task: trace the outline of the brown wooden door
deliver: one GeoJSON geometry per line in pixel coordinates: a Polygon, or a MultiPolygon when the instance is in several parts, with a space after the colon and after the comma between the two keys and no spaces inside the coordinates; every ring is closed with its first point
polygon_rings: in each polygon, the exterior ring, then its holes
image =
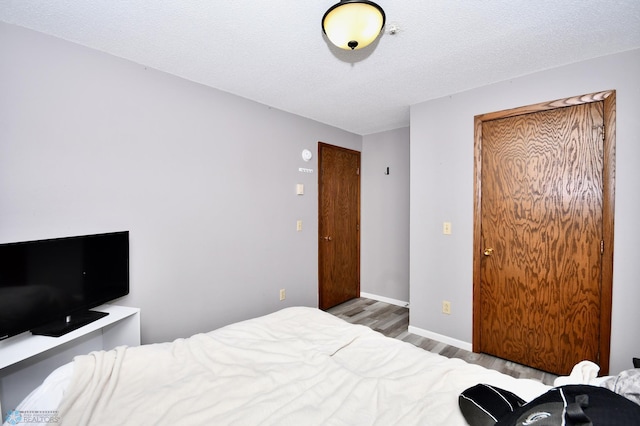
{"type": "Polygon", "coordinates": [[[603,316],[610,315],[610,303],[602,309],[603,294],[602,289],[604,236],[604,164],[604,103],[600,101],[482,121],[480,220],[479,292],[474,293],[474,304],[478,303],[473,349],[557,374],[568,374],[576,362],[583,360],[600,361],[601,338],[610,339],[601,335],[603,316]]]}
{"type": "Polygon", "coordinates": [[[318,165],[319,169],[319,303],[320,309],[326,309],[360,296],[360,243],[359,232],[360,210],[360,152],[325,144],[319,143],[318,165]]]}

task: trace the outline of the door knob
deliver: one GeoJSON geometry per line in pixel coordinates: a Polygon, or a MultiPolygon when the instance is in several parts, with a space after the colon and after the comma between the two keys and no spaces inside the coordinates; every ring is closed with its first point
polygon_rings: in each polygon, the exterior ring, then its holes
{"type": "Polygon", "coordinates": [[[324,240],[331,241],[332,239],[332,237],[330,236],[324,236],[320,238],[323,238],[324,240]]]}
{"type": "Polygon", "coordinates": [[[491,256],[493,254],[494,250],[493,248],[485,248],[483,253],[484,253],[485,256],[491,256]]]}

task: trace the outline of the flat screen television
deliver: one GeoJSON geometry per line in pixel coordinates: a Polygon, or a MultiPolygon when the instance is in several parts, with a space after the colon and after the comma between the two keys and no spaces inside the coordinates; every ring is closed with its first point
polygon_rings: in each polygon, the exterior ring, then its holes
{"type": "Polygon", "coordinates": [[[107,314],[89,309],[129,294],[129,231],[119,232],[42,240],[0,244],[0,340],[28,331],[46,336],[60,336],[98,319],[107,314]]]}

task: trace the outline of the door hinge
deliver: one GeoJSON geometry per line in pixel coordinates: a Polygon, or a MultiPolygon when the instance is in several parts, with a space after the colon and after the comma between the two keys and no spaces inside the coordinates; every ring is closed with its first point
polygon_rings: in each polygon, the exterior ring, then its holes
{"type": "Polygon", "coordinates": [[[359,175],[360,174],[360,170],[358,167],[356,170],[356,175],[359,175]]]}
{"type": "Polygon", "coordinates": [[[605,241],[601,240],[600,245],[600,250],[602,256],[604,253],[604,242],[605,241]]]}

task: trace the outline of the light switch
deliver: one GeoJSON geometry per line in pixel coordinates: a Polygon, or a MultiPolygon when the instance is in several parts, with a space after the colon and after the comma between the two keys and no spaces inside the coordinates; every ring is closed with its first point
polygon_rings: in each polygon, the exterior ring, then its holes
{"type": "Polygon", "coordinates": [[[304,184],[299,183],[299,184],[296,185],[296,194],[299,195],[304,195],[304,184]]]}
{"type": "Polygon", "coordinates": [[[297,220],[297,231],[302,231],[302,220],[297,220]]]}

